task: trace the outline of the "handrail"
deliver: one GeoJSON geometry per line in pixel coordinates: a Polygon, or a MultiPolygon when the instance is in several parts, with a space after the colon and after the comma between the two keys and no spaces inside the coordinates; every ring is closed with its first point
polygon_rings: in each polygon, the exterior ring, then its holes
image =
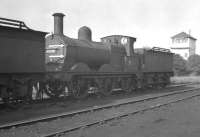
{"type": "Polygon", "coordinates": [[[168,49],[157,47],[153,47],[152,50],[155,51],[165,52],[170,53],[170,50],[168,49]]]}
{"type": "Polygon", "coordinates": [[[29,30],[30,28],[26,26],[27,25],[23,22],[18,20],[9,19],[5,18],[1,18],[0,16],[0,25],[12,27],[18,27],[20,29],[25,29],[29,30]]]}

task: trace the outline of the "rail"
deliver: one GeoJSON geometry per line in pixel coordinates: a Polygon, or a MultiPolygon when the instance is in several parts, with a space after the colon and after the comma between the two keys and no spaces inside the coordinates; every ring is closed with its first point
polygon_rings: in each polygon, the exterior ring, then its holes
{"type": "MultiPolygon", "coordinates": [[[[40,117],[27,120],[17,121],[12,123],[8,123],[6,124],[0,125],[0,130],[5,129],[3,130],[8,129],[14,127],[16,128],[22,126],[32,125],[39,122],[50,121],[54,120],[58,118],[73,117],[73,116],[82,114],[90,112],[98,111],[107,109],[115,107],[117,107],[129,104],[134,104],[134,103],[146,101],[155,99],[159,98],[164,97],[175,95],[185,93],[196,90],[200,89],[200,88],[190,88],[192,89],[185,90],[181,90],[173,92],[160,94],[161,95],[154,95],[149,97],[149,96],[137,99],[131,99],[129,100],[116,103],[113,103],[99,106],[86,108],[79,110],[70,112],[66,112],[58,114],[54,114],[46,116],[42,116],[40,117]]],[[[77,129],[79,129],[78,127],[77,129]]]]}
{"type": "Polygon", "coordinates": [[[161,108],[161,107],[170,105],[176,103],[187,100],[192,99],[192,98],[200,96],[200,94],[196,95],[195,95],[183,98],[176,100],[161,104],[159,104],[149,107],[142,109],[141,109],[134,111],[128,113],[120,114],[104,119],[97,121],[96,121],[89,123],[83,124],[76,127],[73,127],[68,129],[63,128],[63,129],[56,132],[54,132],[47,134],[42,135],[42,137],[56,137],[64,135],[70,132],[82,129],[84,129],[97,125],[102,125],[108,122],[116,120],[122,118],[127,117],[133,115],[134,115],[148,111],[158,109],[156,108],[161,108]]]}

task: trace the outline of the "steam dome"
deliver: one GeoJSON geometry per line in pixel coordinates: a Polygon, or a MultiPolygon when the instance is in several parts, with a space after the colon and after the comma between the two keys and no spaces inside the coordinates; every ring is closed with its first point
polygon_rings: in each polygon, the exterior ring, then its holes
{"type": "Polygon", "coordinates": [[[78,32],[78,39],[82,40],[86,40],[91,41],[92,39],[92,32],[90,28],[85,26],[84,26],[80,28],[78,32]]]}

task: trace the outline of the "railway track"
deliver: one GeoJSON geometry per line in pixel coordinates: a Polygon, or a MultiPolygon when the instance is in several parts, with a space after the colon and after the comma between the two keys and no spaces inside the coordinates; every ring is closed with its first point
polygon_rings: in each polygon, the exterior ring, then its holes
{"type": "MultiPolygon", "coordinates": [[[[27,120],[16,122],[11,123],[2,125],[0,123],[0,129],[5,129],[13,127],[21,126],[34,123],[35,122],[41,122],[51,120],[57,119],[55,118],[60,117],[64,117],[76,115],[76,114],[87,113],[87,112],[99,110],[105,108],[109,108],[113,106],[118,106],[127,104],[132,103],[134,103],[142,101],[143,100],[140,99],[136,100],[131,100],[127,102],[123,103],[125,102],[123,102],[115,104],[111,104],[97,107],[93,108],[88,108],[80,110],[67,113],[57,114],[58,115],[53,114],[55,115],[50,115],[45,117],[41,117],[29,120],[27,120]]],[[[191,83],[186,83],[188,84],[171,85],[167,88],[178,87],[184,86],[188,85],[191,85],[191,83]]],[[[179,92],[174,92],[172,93],[167,93],[165,94],[167,95],[163,94],[159,97],[176,94],[179,92]]],[[[148,97],[144,98],[144,100],[153,99],[157,97],[158,96],[148,97]]]]}
{"type": "MultiPolygon", "coordinates": [[[[194,89],[187,90],[183,90],[170,93],[162,93],[162,94],[138,99],[122,101],[123,102],[114,103],[106,105],[89,108],[77,111],[48,116],[46,117],[40,117],[40,118],[23,121],[16,122],[3,125],[0,126],[1,131],[7,129],[15,127],[17,129],[18,127],[27,126],[33,125],[40,122],[49,122],[58,119],[67,118],[71,119],[75,116],[88,115],[88,114],[92,115],[94,112],[99,113],[99,112],[111,109],[117,109],[121,107],[125,108],[126,110],[126,105],[133,105],[139,103],[145,103],[149,101],[154,101],[154,100],[162,98],[161,100],[162,100],[167,97],[171,99],[171,96],[175,96],[185,94],[189,94],[194,92],[200,88],[192,88],[194,89]]],[[[132,114],[136,114],[145,111],[156,108],[173,103],[177,102],[194,97],[195,96],[200,96],[200,94],[196,93],[195,94],[191,96],[191,95],[188,96],[183,98],[179,98],[171,101],[170,99],[169,101],[162,103],[158,103],[159,101],[155,104],[147,103],[152,105],[149,107],[142,107],[139,105],[141,109],[132,109],[135,111],[130,111],[122,113],[115,114],[107,117],[108,116],[104,117],[104,116],[99,119],[91,121],[90,120],[86,122],[77,124],[74,125],[76,126],[68,127],[65,129],[59,130],[56,132],[54,131],[46,133],[43,133],[39,136],[46,137],[51,137],[77,130],[83,128],[98,124],[101,124],[105,122],[111,121],[115,119],[127,116],[132,114]]]]}
{"type": "Polygon", "coordinates": [[[161,104],[156,105],[148,108],[139,110],[137,111],[133,111],[133,112],[120,115],[111,117],[106,119],[101,120],[91,123],[86,124],[71,128],[63,130],[62,130],[52,133],[41,136],[44,137],[56,137],[60,136],[59,137],[63,135],[64,137],[65,135],[65,134],[73,131],[83,129],[96,125],[100,125],[105,123],[108,122],[118,119],[130,116],[131,115],[132,115],[144,112],[150,110],[151,110],[162,107],[162,106],[166,106],[171,104],[179,102],[190,99],[195,97],[200,96],[200,94],[196,95],[195,95],[188,97],[176,100],[177,101],[172,101],[167,103],[161,104]]]}
{"type": "MultiPolygon", "coordinates": [[[[47,96],[46,94],[45,97],[44,97],[41,99],[36,99],[31,101],[31,104],[46,103],[53,101],[64,101],[67,99],[65,98],[70,99],[66,97],[69,97],[67,96],[63,96],[58,99],[60,100],[56,99],[52,99],[48,97],[47,96]]],[[[194,83],[184,83],[182,84],[173,84],[166,87],[167,88],[172,88],[184,86],[191,85],[194,83]]],[[[0,97],[0,107],[4,105],[3,101],[2,101],[0,97]]],[[[10,105],[14,105],[14,106],[18,103],[14,102],[12,103],[11,101],[10,105]]],[[[23,101],[19,101],[18,104],[23,103],[23,101]]]]}

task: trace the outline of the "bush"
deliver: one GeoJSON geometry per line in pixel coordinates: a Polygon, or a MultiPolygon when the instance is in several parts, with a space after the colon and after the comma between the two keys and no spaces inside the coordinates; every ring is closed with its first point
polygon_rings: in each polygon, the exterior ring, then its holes
{"type": "Polygon", "coordinates": [[[200,73],[200,56],[198,55],[193,55],[189,57],[187,61],[187,70],[192,74],[199,75],[200,73]]]}
{"type": "Polygon", "coordinates": [[[180,56],[181,55],[175,54],[173,57],[173,70],[175,75],[177,76],[184,75],[188,74],[187,65],[187,61],[180,56]]]}
{"type": "Polygon", "coordinates": [[[194,76],[196,75],[200,75],[200,56],[198,55],[193,55],[188,58],[188,60],[183,59],[180,55],[176,54],[173,57],[173,70],[175,75],[178,76],[188,75],[189,74],[194,76]]]}

